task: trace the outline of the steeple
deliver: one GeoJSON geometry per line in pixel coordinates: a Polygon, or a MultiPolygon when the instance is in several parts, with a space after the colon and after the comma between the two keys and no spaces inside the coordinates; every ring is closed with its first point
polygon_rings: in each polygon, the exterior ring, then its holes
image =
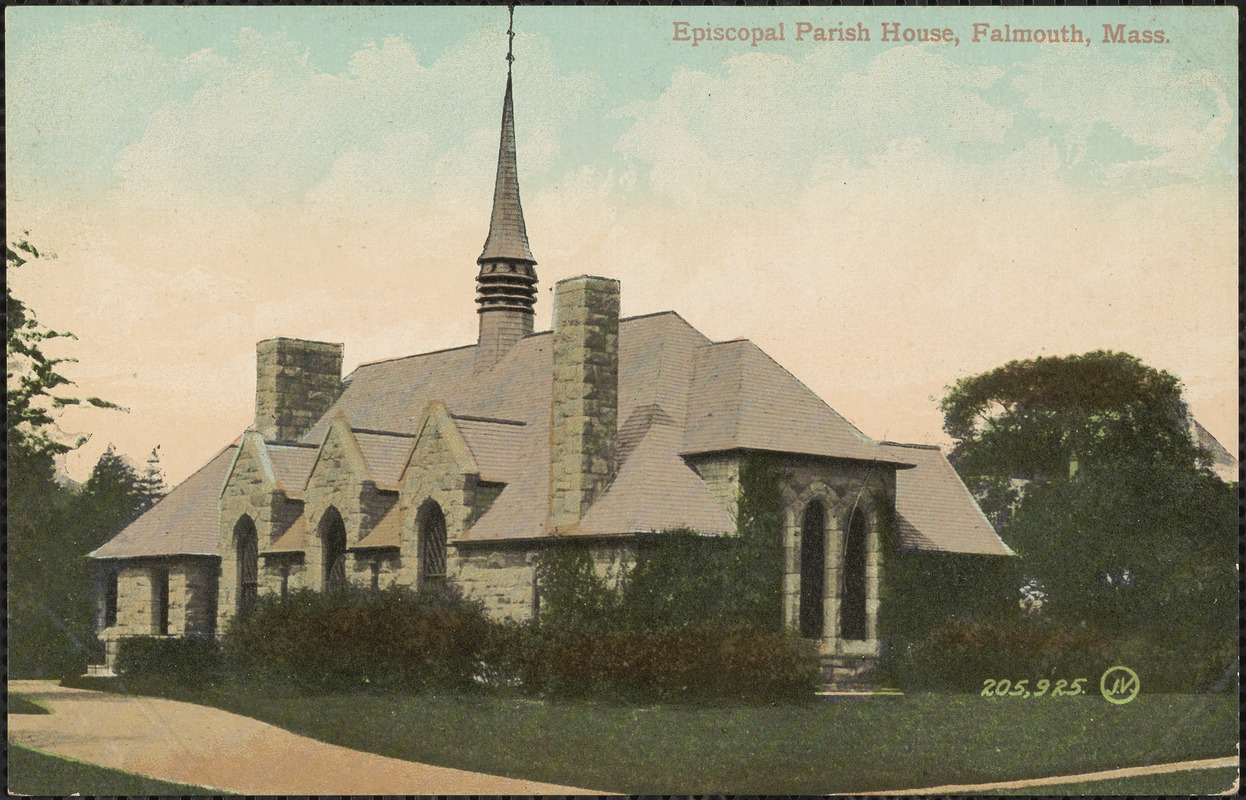
{"type": "Polygon", "coordinates": [[[537,279],[534,260],[529,247],[520,199],[517,173],[511,66],[513,62],[513,4],[510,9],[512,25],[508,29],[508,73],[503,105],[501,136],[493,206],[488,235],[481,255],[477,260],[480,270],[477,277],[477,300],[480,325],[478,364],[490,365],[502,357],[516,341],[532,332],[537,279]]]}

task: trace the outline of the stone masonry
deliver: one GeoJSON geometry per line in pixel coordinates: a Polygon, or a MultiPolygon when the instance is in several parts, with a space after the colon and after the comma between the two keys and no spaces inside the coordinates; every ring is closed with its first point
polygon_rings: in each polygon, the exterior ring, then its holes
{"type": "Polygon", "coordinates": [[[340,389],[344,345],[287,338],[274,338],[257,343],[257,382],[255,427],[268,442],[292,442],[312,427],[336,399],[340,389]]]}
{"type": "Polygon", "coordinates": [[[587,276],[559,280],[555,287],[553,345],[553,387],[550,436],[551,446],[550,526],[555,533],[572,528],[614,476],[618,394],[618,334],[620,283],[616,280],[587,276]]]}

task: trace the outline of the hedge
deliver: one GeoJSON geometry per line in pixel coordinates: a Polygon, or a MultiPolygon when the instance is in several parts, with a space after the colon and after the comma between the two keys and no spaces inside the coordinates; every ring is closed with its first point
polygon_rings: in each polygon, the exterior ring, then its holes
{"type": "Polygon", "coordinates": [[[129,637],[120,640],[115,670],[119,676],[129,679],[168,681],[184,684],[196,684],[218,679],[221,675],[221,661],[219,644],[213,636],[177,638],[129,637]]]}
{"type": "Polygon", "coordinates": [[[261,598],[248,616],[235,619],[224,639],[223,656],[228,669],[236,679],[284,684],[312,692],[349,690],[358,688],[421,690],[435,687],[460,688],[472,683],[489,625],[479,604],[464,600],[452,590],[414,592],[408,589],[394,588],[375,593],[356,589],[325,593],[302,590],[284,598],[261,598]]]}
{"type": "Polygon", "coordinates": [[[711,700],[780,701],[812,699],[821,677],[815,645],[789,632],[776,632],[719,625],[692,625],[657,631],[620,630],[566,633],[544,630],[523,675],[526,689],[549,697],[587,697],[646,702],[678,702],[711,700]]]}

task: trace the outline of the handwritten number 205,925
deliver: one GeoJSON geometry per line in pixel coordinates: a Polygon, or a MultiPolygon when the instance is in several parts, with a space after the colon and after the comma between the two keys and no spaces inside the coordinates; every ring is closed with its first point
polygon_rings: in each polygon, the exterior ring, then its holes
{"type": "Polygon", "coordinates": [[[1020,697],[1040,697],[1046,695],[1050,688],[1050,696],[1075,696],[1083,693],[1086,679],[1082,678],[1071,681],[1061,679],[1056,681],[1055,688],[1051,687],[1051,681],[1044,679],[1038,680],[1033,691],[1028,690],[1028,680],[1024,679],[1013,683],[1006,679],[985,679],[983,688],[980,694],[984,697],[1001,697],[1005,696],[1020,697]]]}

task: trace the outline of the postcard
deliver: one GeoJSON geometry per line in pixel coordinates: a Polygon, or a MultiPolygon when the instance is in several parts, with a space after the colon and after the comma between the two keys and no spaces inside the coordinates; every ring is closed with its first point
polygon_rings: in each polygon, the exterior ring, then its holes
{"type": "Polygon", "coordinates": [[[16,794],[1219,794],[1238,787],[1238,10],[1227,7],[19,7],[5,9],[9,792],[16,794]]]}

